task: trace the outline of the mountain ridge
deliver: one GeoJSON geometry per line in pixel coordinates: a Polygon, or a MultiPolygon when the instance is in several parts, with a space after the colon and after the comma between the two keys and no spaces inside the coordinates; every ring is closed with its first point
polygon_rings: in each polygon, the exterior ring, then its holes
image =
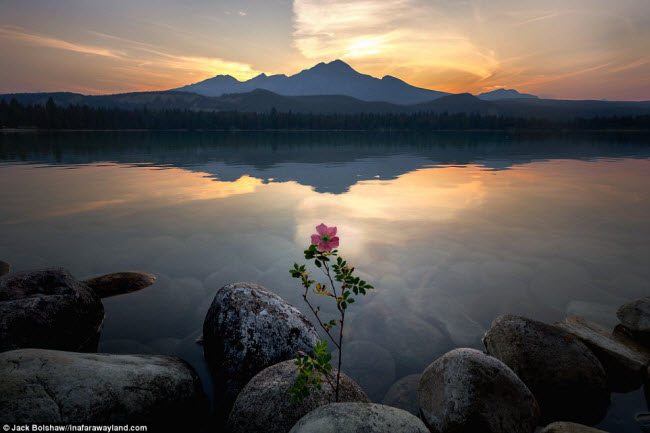
{"type": "Polygon", "coordinates": [[[222,96],[223,94],[246,93],[258,88],[270,91],[285,96],[343,95],[370,102],[380,101],[403,105],[425,102],[450,94],[448,93],[413,86],[398,78],[387,75],[380,79],[367,74],[359,73],[346,63],[338,59],[328,63],[322,62],[289,76],[282,74],[267,75],[263,73],[245,81],[240,81],[230,76],[235,81],[223,79],[223,75],[170,90],[195,93],[205,96],[222,96]]]}

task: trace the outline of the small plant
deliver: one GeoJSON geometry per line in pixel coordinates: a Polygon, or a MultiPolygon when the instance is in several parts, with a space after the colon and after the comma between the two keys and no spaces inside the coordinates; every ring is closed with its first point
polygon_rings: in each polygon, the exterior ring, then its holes
{"type": "Polygon", "coordinates": [[[374,287],[358,277],[353,276],[354,268],[338,255],[339,240],[336,227],[329,227],[321,223],[316,229],[318,233],[311,236],[311,244],[304,252],[305,260],[313,260],[316,267],[321,269],[327,279],[323,284],[310,279],[311,273],[307,271],[306,266],[295,263],[290,272],[293,278],[300,279],[304,289],[303,298],[316,318],[318,323],[338,350],[338,364],[336,378],[330,376],[333,367],[331,362],[332,356],[327,347],[327,341],[320,341],[313,349],[313,357],[301,351],[297,352],[295,363],[298,367],[298,374],[295,384],[290,390],[292,404],[303,401],[314,389],[321,389],[323,383],[328,383],[335,393],[335,401],[339,402],[339,388],[343,349],[343,333],[345,321],[345,313],[350,304],[355,302],[355,296],[364,295],[374,287]],[[311,292],[317,296],[323,296],[334,299],[339,315],[338,319],[323,320],[320,316],[320,306],[314,306],[307,297],[311,292]],[[340,285],[338,291],[335,281],[340,285]],[[335,330],[338,325],[338,336],[335,330]]]}

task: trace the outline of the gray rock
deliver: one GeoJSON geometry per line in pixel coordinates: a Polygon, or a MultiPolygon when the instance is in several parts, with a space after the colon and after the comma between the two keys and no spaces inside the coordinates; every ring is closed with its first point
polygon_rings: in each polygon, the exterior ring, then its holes
{"type": "Polygon", "coordinates": [[[164,356],[89,354],[37,349],[21,349],[0,354],[0,418],[3,422],[20,424],[25,423],[48,424],[52,423],[91,424],[130,424],[156,426],[165,426],[192,423],[207,414],[208,406],[198,376],[188,364],[178,358],[164,356]]]}
{"type": "Polygon", "coordinates": [[[591,425],[595,424],[604,417],[609,401],[609,394],[606,374],[600,362],[584,343],[560,328],[518,316],[504,315],[495,319],[483,340],[488,353],[508,365],[530,389],[539,403],[544,424],[560,420],[578,422],[591,425]]]}
{"type": "Polygon", "coordinates": [[[84,284],[75,279],[68,271],[59,268],[16,273],[0,278],[0,352],[25,347],[83,351],[92,351],[96,350],[99,333],[104,316],[103,306],[99,298],[84,284]]]}
{"type": "Polygon", "coordinates": [[[428,433],[427,429],[420,419],[405,411],[396,408],[370,403],[334,403],[319,408],[307,414],[289,431],[293,433],[393,433],[397,432],[404,433],[428,433]]]}
{"type": "Polygon", "coordinates": [[[421,375],[417,374],[413,374],[400,379],[391,386],[383,399],[382,404],[393,407],[396,407],[407,411],[415,415],[419,414],[417,399],[417,391],[419,382],[421,375]]]}
{"type": "Polygon", "coordinates": [[[103,298],[128,293],[140,290],[150,286],[155,282],[156,276],[152,274],[138,271],[127,271],[108,274],[82,281],[89,287],[101,298],[103,298]]]}
{"type": "Polygon", "coordinates": [[[8,274],[9,273],[11,268],[10,264],[1,260],[0,261],[0,277],[1,277],[8,274]]]}
{"type": "Polygon", "coordinates": [[[444,433],[461,431],[491,433],[532,433],[538,423],[539,409],[534,397],[529,390],[513,371],[500,361],[477,350],[464,348],[452,350],[429,365],[422,374],[418,389],[418,404],[421,417],[432,433],[444,433]]]}
{"type": "Polygon", "coordinates": [[[645,333],[650,333],[650,296],[633,300],[621,306],[616,313],[622,325],[634,332],[645,333]]]}
{"type": "Polygon", "coordinates": [[[583,425],[569,422],[556,422],[546,426],[540,433],[608,433],[601,430],[597,429],[583,425]]]}
{"type": "Polygon", "coordinates": [[[609,390],[617,392],[628,392],[638,388],[646,381],[648,374],[647,369],[650,362],[650,358],[626,345],[614,335],[592,322],[576,317],[571,317],[555,324],[557,326],[579,339],[588,346],[600,361],[604,368],[608,378],[609,390]]]}
{"type": "MultiPolygon", "coordinates": [[[[358,340],[347,342],[344,339],[342,367],[342,370],[366,392],[372,401],[381,401],[384,395],[395,379],[395,363],[389,351],[378,345],[370,341],[358,340]]],[[[332,353],[332,362],[335,366],[338,359],[338,349],[332,353]]]]}
{"type": "Polygon", "coordinates": [[[237,283],[224,286],[217,293],[206,316],[203,327],[204,352],[212,373],[215,388],[217,417],[226,418],[238,393],[252,377],[267,367],[292,358],[300,350],[311,353],[319,338],[313,326],[302,313],[275,294],[258,285],[249,283],[237,283]]]}
{"type": "MultiPolygon", "coordinates": [[[[227,423],[227,431],[234,433],[262,432],[269,433],[287,433],[294,424],[309,412],[321,406],[334,402],[335,398],[333,390],[328,383],[324,383],[321,390],[315,391],[301,403],[291,404],[290,388],[294,385],[297,375],[297,368],[293,360],[288,360],[269,367],[265,369],[252,378],[239,394],[234,404],[227,423]]],[[[342,373],[340,380],[339,402],[370,402],[363,390],[351,379],[342,373]]],[[[331,380],[335,381],[336,369],[332,373],[331,380]]]]}

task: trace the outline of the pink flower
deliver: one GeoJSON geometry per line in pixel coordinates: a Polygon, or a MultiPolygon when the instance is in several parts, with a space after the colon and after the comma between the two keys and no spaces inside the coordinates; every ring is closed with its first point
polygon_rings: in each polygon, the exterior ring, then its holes
{"type": "Polygon", "coordinates": [[[311,235],[311,243],[317,246],[318,251],[325,252],[330,251],[335,248],[339,247],[339,239],[336,235],[337,231],[337,227],[329,227],[322,223],[316,227],[317,234],[311,235]]]}

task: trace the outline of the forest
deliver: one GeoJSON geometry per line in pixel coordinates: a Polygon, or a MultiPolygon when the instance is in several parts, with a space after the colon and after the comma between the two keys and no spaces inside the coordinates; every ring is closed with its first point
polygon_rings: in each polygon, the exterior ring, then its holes
{"type": "Polygon", "coordinates": [[[528,117],[510,117],[469,113],[439,113],[427,112],[405,113],[319,114],[280,112],[274,108],[265,113],[226,111],[199,111],[175,109],[151,110],[145,107],[133,110],[75,105],[59,106],[50,98],[45,105],[24,105],[13,99],[8,102],[3,98],[0,102],[0,129],[24,128],[54,130],[373,130],[404,131],[479,130],[650,130],[650,115],[577,118],[562,121],[528,117]]]}

